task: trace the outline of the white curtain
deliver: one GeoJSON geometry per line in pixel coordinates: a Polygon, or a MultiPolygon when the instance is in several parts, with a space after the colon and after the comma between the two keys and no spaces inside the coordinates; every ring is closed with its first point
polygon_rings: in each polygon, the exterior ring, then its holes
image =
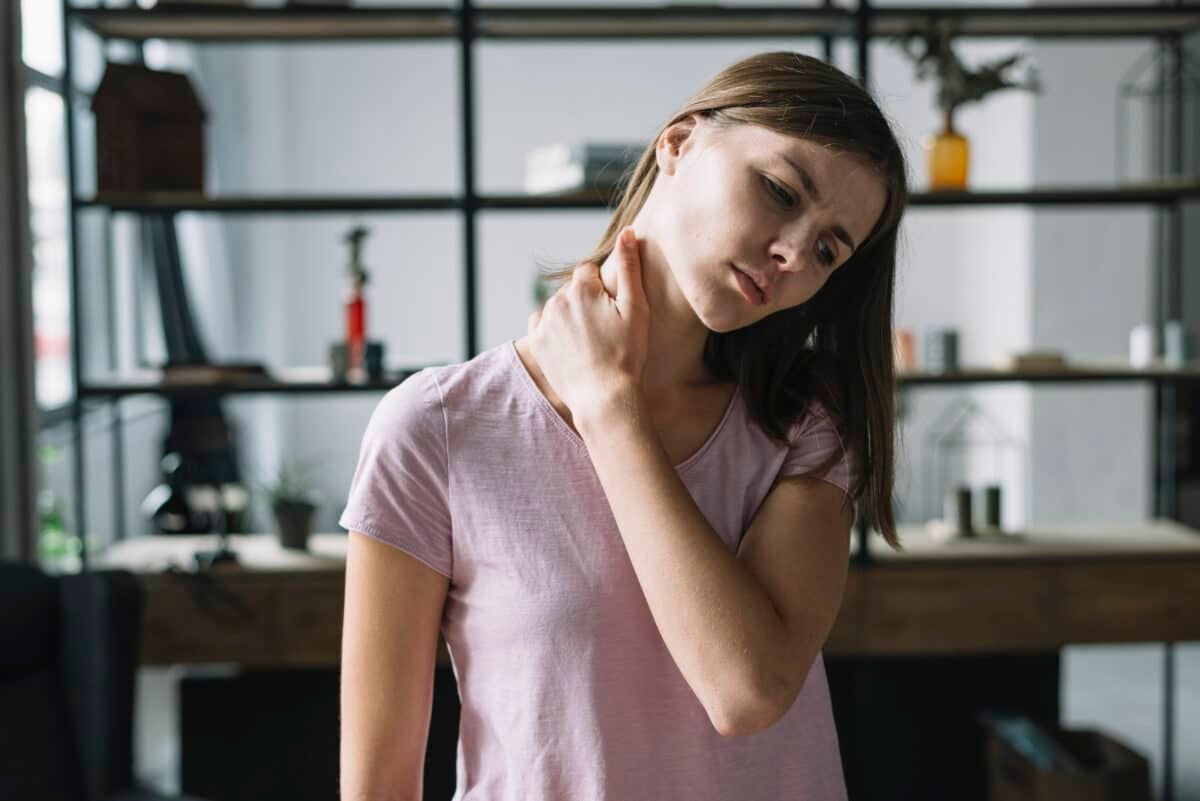
{"type": "Polygon", "coordinates": [[[34,561],[37,524],[35,500],[37,487],[35,444],[37,424],[34,391],[34,362],[31,277],[32,269],[32,239],[29,218],[25,145],[24,78],[21,57],[20,2],[0,2],[0,558],[34,561]]]}

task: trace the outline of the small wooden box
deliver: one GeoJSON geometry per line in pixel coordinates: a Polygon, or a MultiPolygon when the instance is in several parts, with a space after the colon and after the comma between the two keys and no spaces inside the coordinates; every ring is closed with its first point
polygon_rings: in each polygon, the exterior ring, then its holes
{"type": "Polygon", "coordinates": [[[91,108],[95,115],[97,191],[99,195],[162,191],[203,193],[205,181],[204,127],[207,116],[188,77],[181,73],[149,69],[139,65],[108,62],[102,79],[93,96],[91,108]]]}
{"type": "Polygon", "coordinates": [[[1086,768],[1082,775],[1040,768],[990,730],[987,736],[989,801],[1152,801],[1148,759],[1098,730],[1068,730],[1046,727],[1061,744],[1086,768]]]}

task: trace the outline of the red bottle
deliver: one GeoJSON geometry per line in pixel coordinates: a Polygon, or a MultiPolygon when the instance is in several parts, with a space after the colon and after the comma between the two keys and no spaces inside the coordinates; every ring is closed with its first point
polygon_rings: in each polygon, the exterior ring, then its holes
{"type": "Polygon", "coordinates": [[[346,241],[351,245],[351,253],[349,269],[351,284],[344,301],[346,330],[347,362],[348,370],[360,376],[364,368],[363,360],[366,340],[366,301],[363,289],[369,277],[361,262],[361,253],[362,241],[368,233],[367,229],[358,225],[347,234],[346,241]]]}

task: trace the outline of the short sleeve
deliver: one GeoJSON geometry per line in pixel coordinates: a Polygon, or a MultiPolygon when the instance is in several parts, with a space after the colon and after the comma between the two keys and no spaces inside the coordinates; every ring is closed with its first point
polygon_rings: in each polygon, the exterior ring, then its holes
{"type": "Polygon", "coordinates": [[[451,519],[449,509],[446,423],[440,392],[431,368],[422,369],[388,391],[373,410],[361,442],[357,465],[351,481],[347,504],[339,519],[339,525],[348,530],[356,530],[410,554],[443,575],[452,577],[451,519]]]}
{"type": "Polygon", "coordinates": [[[814,401],[804,420],[793,423],[788,430],[789,450],[777,475],[781,477],[806,473],[819,466],[835,452],[841,452],[842,458],[834,464],[824,476],[816,476],[836,485],[848,494],[851,479],[852,459],[835,427],[834,422],[821,404],[814,401]]]}

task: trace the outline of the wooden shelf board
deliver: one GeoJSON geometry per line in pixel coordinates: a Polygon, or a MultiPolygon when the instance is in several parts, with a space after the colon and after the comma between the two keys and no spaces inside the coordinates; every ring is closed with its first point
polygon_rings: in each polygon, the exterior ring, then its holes
{"type": "MultiPolygon", "coordinates": [[[[871,546],[872,556],[888,563],[924,563],[934,565],[963,560],[981,563],[1023,561],[1158,558],[1186,558],[1200,561],[1200,531],[1168,519],[1153,519],[1144,521],[1038,524],[1023,532],[1025,539],[1002,543],[962,541],[934,542],[922,525],[902,525],[897,528],[905,552],[895,552],[876,534],[872,534],[871,546]]],[[[230,534],[230,547],[240,555],[241,567],[223,567],[218,570],[237,570],[299,572],[343,569],[348,537],[344,533],[313,533],[308,551],[283,550],[274,534],[230,534]]],[[[92,557],[100,564],[123,567],[139,572],[156,572],[171,565],[192,567],[192,553],[216,548],[216,534],[165,536],[137,536],[118,541],[92,557]]],[[[857,553],[857,541],[851,543],[850,554],[857,553]]]]}
{"type": "MultiPolygon", "coordinates": [[[[940,563],[950,561],[986,562],[1015,560],[1026,561],[1111,559],[1122,561],[1137,558],[1164,558],[1185,557],[1200,561],[1200,531],[1168,519],[1153,519],[1139,522],[1039,524],[1017,533],[1023,536],[1007,541],[992,538],[974,539],[956,539],[945,542],[935,541],[924,525],[899,525],[896,530],[905,551],[896,552],[876,533],[872,533],[869,547],[872,558],[889,563],[940,563]]],[[[858,553],[857,539],[851,545],[851,553],[858,553]]]]}
{"type": "MultiPolygon", "coordinates": [[[[1075,643],[1145,642],[1200,639],[1200,618],[1194,612],[1200,600],[1200,532],[1167,520],[1139,523],[1088,523],[1038,527],[1030,544],[988,553],[980,549],[955,554],[955,545],[923,554],[915,531],[901,527],[908,555],[881,559],[863,569],[852,563],[839,616],[824,649],[827,654],[909,654],[997,652],[1056,648],[1075,643]]],[[[148,594],[142,664],[163,664],[228,661],[262,665],[336,665],[339,660],[347,534],[319,532],[311,537],[308,551],[283,550],[274,534],[230,535],[230,546],[239,554],[240,564],[219,566],[202,575],[193,574],[194,552],[216,548],[217,535],[140,536],[122,540],[91,556],[93,567],[126,569],[138,575],[148,594]],[[238,601],[243,614],[214,602],[198,603],[205,590],[238,601]]],[[[438,659],[448,665],[450,656],[442,644],[438,659]]]]}
{"type": "Polygon", "coordinates": [[[923,385],[1006,382],[1043,383],[1110,382],[1187,381],[1200,380],[1200,362],[1191,362],[1176,368],[1159,362],[1143,368],[1134,367],[1126,363],[1114,361],[1106,363],[1084,363],[1072,364],[1062,369],[1034,369],[1012,370],[968,366],[950,372],[898,371],[897,378],[899,385],[923,385]]]}

